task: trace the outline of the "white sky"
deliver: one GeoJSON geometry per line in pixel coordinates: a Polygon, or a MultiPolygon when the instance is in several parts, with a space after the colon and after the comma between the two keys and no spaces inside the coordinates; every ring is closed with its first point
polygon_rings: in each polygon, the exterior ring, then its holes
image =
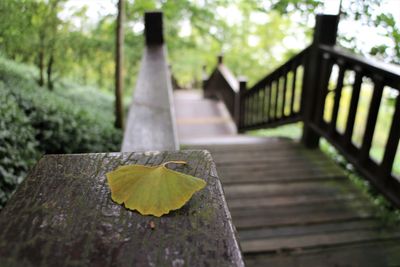
{"type": "MultiPolygon", "coordinates": [[[[70,20],[71,15],[75,12],[86,6],[87,10],[86,14],[91,22],[95,22],[101,17],[108,15],[115,15],[117,11],[116,5],[118,0],[68,0],[65,4],[63,12],[61,12],[60,17],[65,20],[70,20]]],[[[80,27],[82,22],[79,20],[74,20],[72,21],[76,26],[80,27]]]]}

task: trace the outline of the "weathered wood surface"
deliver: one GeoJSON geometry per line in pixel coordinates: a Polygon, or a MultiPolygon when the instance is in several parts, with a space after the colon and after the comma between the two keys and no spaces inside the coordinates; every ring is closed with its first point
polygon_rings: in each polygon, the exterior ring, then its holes
{"type": "Polygon", "coordinates": [[[125,152],[140,151],[163,150],[177,150],[179,146],[175,122],[171,80],[167,62],[167,53],[164,45],[155,45],[146,47],[143,56],[132,103],[130,107],[121,151],[125,152]]]}
{"type": "Polygon", "coordinates": [[[243,266],[242,260],[229,214],[214,164],[209,153],[205,151],[183,151],[175,152],[122,153],[71,155],[50,155],[42,158],[3,210],[0,217],[0,266],[227,266],[243,266]],[[169,160],[186,160],[188,165],[171,165],[171,168],[207,180],[207,185],[205,189],[195,194],[191,200],[182,208],[160,218],[149,216],[143,216],[136,212],[130,211],[112,201],[105,174],[121,165],[132,164],[156,165],[169,160]],[[154,222],[155,229],[150,227],[150,222],[154,222]]]}
{"type": "Polygon", "coordinates": [[[317,150],[307,150],[301,144],[287,139],[239,137],[220,138],[206,138],[185,145],[190,148],[210,150],[216,163],[219,176],[223,184],[226,199],[236,227],[239,233],[239,239],[247,266],[377,266],[400,266],[400,227],[386,225],[382,222],[373,204],[349,180],[344,172],[321,152],[317,150]]]}

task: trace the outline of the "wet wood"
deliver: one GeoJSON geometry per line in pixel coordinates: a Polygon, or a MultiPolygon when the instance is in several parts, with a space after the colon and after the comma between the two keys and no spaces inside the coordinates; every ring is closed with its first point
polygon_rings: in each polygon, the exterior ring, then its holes
{"type": "Polygon", "coordinates": [[[242,260],[234,230],[214,164],[209,153],[205,151],[185,151],[181,152],[123,153],[72,155],[50,155],[42,158],[3,210],[0,217],[0,266],[194,266],[243,266],[242,260]],[[105,174],[121,165],[134,164],[156,165],[169,160],[186,160],[188,165],[168,165],[173,169],[204,179],[207,183],[206,188],[195,194],[184,207],[159,218],[151,216],[143,216],[136,212],[128,210],[112,201],[105,174]]]}

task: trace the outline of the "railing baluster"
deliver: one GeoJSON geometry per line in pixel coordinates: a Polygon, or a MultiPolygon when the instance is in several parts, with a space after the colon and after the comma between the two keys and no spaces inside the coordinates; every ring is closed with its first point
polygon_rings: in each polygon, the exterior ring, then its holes
{"type": "Polygon", "coordinates": [[[247,89],[247,81],[245,77],[240,77],[238,81],[239,81],[239,91],[236,98],[236,104],[238,109],[236,114],[237,120],[237,126],[238,132],[242,132],[242,129],[244,125],[244,111],[245,113],[244,104],[245,98],[244,94],[246,93],[247,89]]]}
{"type": "Polygon", "coordinates": [[[254,93],[253,91],[250,95],[250,117],[249,124],[252,125],[254,124],[254,93]]]}
{"type": "Polygon", "coordinates": [[[319,84],[319,91],[317,92],[316,111],[314,116],[314,122],[320,127],[323,120],[323,115],[325,104],[326,99],[329,80],[332,68],[332,64],[330,60],[330,55],[328,54],[322,54],[321,57],[321,68],[319,84]]]}
{"type": "Polygon", "coordinates": [[[295,63],[292,70],[293,73],[292,78],[291,99],[290,108],[290,115],[293,115],[294,111],[295,96],[296,90],[296,85],[297,71],[298,67],[295,63]]]}
{"type": "Polygon", "coordinates": [[[279,94],[280,78],[278,73],[277,77],[276,82],[275,101],[275,107],[274,105],[275,111],[274,109],[275,120],[279,119],[278,114],[278,108],[279,94]]]}
{"type": "Polygon", "coordinates": [[[395,159],[400,137],[400,125],[399,121],[400,117],[400,93],[396,99],[395,111],[392,118],[392,121],[388,138],[385,148],[385,153],[381,165],[380,170],[382,177],[386,178],[390,177],[392,170],[394,159],[395,159]]]}
{"type": "Polygon", "coordinates": [[[256,120],[256,98],[255,93],[254,91],[251,95],[251,125],[254,125],[256,120]]]}
{"type": "Polygon", "coordinates": [[[283,72],[283,77],[284,81],[283,86],[282,99],[281,116],[283,118],[285,117],[285,113],[286,97],[287,85],[287,81],[288,71],[286,67],[283,72]]]}
{"type": "Polygon", "coordinates": [[[258,114],[259,97],[259,91],[255,91],[253,98],[254,96],[254,111],[253,124],[257,124],[258,114]]]}
{"type": "Polygon", "coordinates": [[[336,131],[336,127],[341,97],[343,84],[345,69],[343,62],[341,65],[339,62],[339,71],[337,83],[335,90],[334,103],[334,105],[332,111],[332,116],[330,124],[330,132],[331,134],[335,132],[336,131]]]}
{"type": "Polygon", "coordinates": [[[258,97],[259,91],[256,90],[253,95],[253,124],[256,124],[257,123],[258,113],[258,97]]]}
{"type": "Polygon", "coordinates": [[[249,125],[249,121],[250,109],[250,96],[248,93],[245,98],[246,99],[245,102],[246,103],[245,110],[245,124],[248,125],[249,125]]]}
{"type": "Polygon", "coordinates": [[[360,161],[365,162],[369,157],[369,152],[371,147],[377,119],[378,114],[381,100],[384,86],[383,85],[382,77],[375,77],[374,81],[375,85],[374,86],[373,93],[367,119],[363,140],[360,152],[360,161]]]}
{"type": "Polygon", "coordinates": [[[273,86],[272,80],[270,83],[269,81],[268,88],[268,110],[267,108],[268,116],[268,121],[270,122],[272,120],[272,116],[271,112],[272,108],[272,88],[273,90],[272,84],[273,86]]]}
{"type": "Polygon", "coordinates": [[[355,121],[360,94],[362,81],[362,76],[363,78],[362,72],[360,68],[356,67],[355,69],[356,73],[355,80],[352,89],[352,93],[348,115],[345,132],[343,138],[345,147],[349,147],[351,145],[353,132],[355,121]]]}
{"type": "Polygon", "coordinates": [[[250,93],[247,97],[247,125],[251,125],[251,102],[252,100],[251,95],[250,93]]]}
{"type": "Polygon", "coordinates": [[[262,112],[262,117],[260,121],[263,123],[264,121],[265,123],[266,117],[266,112],[267,96],[267,91],[266,89],[267,85],[265,84],[261,90],[263,91],[262,112]]]}
{"type": "Polygon", "coordinates": [[[264,122],[265,120],[265,116],[266,118],[265,114],[266,98],[267,98],[266,93],[267,95],[266,88],[266,84],[265,87],[264,85],[262,89],[261,89],[263,93],[262,107],[261,116],[261,122],[264,122]]]}
{"type": "Polygon", "coordinates": [[[258,123],[262,122],[263,116],[263,111],[262,113],[263,107],[263,98],[264,100],[263,90],[261,89],[259,89],[257,95],[258,99],[257,104],[257,110],[258,108],[257,115],[257,123],[258,123]]]}
{"type": "Polygon", "coordinates": [[[273,114],[273,120],[277,120],[277,112],[276,114],[277,106],[277,101],[278,91],[278,87],[279,83],[277,79],[274,84],[273,99],[272,98],[273,110],[272,108],[273,114]]]}

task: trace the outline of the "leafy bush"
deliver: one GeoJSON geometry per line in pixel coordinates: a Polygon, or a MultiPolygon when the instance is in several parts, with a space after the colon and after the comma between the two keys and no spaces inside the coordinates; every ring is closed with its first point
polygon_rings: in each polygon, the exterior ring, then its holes
{"type": "Polygon", "coordinates": [[[112,97],[93,89],[81,87],[69,88],[70,84],[65,84],[53,92],[37,86],[33,76],[34,69],[0,58],[0,183],[0,207],[4,204],[15,187],[24,177],[27,171],[42,153],[52,154],[119,151],[122,137],[121,131],[113,128],[113,101],[112,97]]]}
{"type": "Polygon", "coordinates": [[[0,112],[1,116],[0,125],[0,195],[0,210],[17,185],[21,182],[25,176],[30,166],[32,166],[38,157],[38,144],[35,138],[35,131],[30,124],[28,118],[17,105],[14,96],[5,90],[4,85],[0,81],[0,112]]]}

